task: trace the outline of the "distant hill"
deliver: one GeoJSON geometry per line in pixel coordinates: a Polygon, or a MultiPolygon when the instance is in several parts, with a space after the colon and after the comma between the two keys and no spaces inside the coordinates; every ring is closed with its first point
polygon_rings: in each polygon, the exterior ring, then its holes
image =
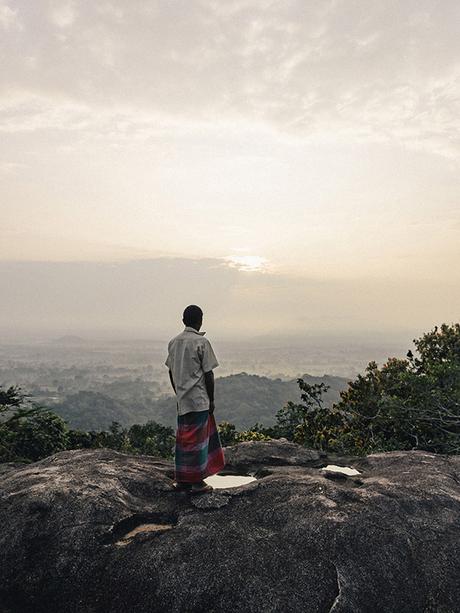
{"type": "Polygon", "coordinates": [[[114,420],[125,425],[129,425],[133,423],[142,423],[151,418],[148,414],[133,410],[128,404],[120,400],[115,400],[107,395],[91,391],[81,391],[77,393],[69,395],[61,402],[50,407],[53,411],[65,419],[72,428],[83,430],[100,430],[107,429],[114,420]]]}
{"type": "MultiPolygon", "coordinates": [[[[296,380],[286,381],[242,373],[221,378],[216,380],[216,417],[217,421],[225,420],[235,424],[239,429],[247,428],[258,422],[268,425],[274,424],[276,412],[290,400],[295,401],[300,400],[300,393],[296,380]]],[[[327,376],[315,377],[306,374],[302,377],[310,384],[323,382],[331,388],[325,396],[326,403],[331,403],[337,401],[341,390],[347,388],[347,379],[327,376]]]]}
{"type": "Polygon", "coordinates": [[[84,338],[74,335],[66,335],[59,337],[52,340],[51,342],[55,344],[76,345],[87,344],[87,342],[84,338]]]}
{"type": "MultiPolygon", "coordinates": [[[[300,394],[296,379],[287,381],[243,373],[216,379],[216,422],[228,421],[236,425],[237,429],[246,429],[258,422],[268,426],[274,423],[276,412],[286,404],[288,400],[296,401],[300,400],[300,394]]],[[[327,403],[331,404],[339,399],[340,391],[347,387],[348,380],[344,378],[331,376],[316,377],[305,374],[303,379],[311,384],[323,382],[331,388],[324,397],[327,403]]],[[[158,421],[167,425],[176,425],[176,405],[175,398],[171,396],[165,396],[154,403],[158,421]]]]}
{"type": "MultiPolygon", "coordinates": [[[[276,413],[288,400],[297,401],[301,398],[296,380],[285,381],[246,373],[242,373],[216,379],[216,422],[229,421],[235,424],[238,429],[246,429],[258,422],[268,426],[274,423],[276,413]]],[[[51,409],[65,418],[72,427],[86,430],[107,428],[113,420],[127,425],[142,423],[151,419],[166,425],[176,426],[176,401],[172,395],[166,395],[156,400],[116,400],[105,394],[83,391],[66,397],[61,403],[54,405],[51,409]]],[[[302,377],[310,384],[323,382],[331,387],[325,396],[326,402],[331,404],[339,399],[340,391],[347,387],[347,379],[333,376],[314,377],[306,374],[302,377]]]]}

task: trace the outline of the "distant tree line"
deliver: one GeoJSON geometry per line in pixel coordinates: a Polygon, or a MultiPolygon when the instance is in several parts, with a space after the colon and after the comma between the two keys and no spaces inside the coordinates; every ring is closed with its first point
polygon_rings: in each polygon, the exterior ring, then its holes
{"type": "MultiPolygon", "coordinates": [[[[305,446],[331,452],[359,455],[380,451],[417,449],[444,454],[460,454],[460,323],[450,325],[444,324],[414,340],[416,356],[409,350],[405,359],[390,358],[380,369],[374,361],[369,363],[364,374],[358,376],[340,395],[340,401],[327,406],[323,398],[329,387],[324,383],[309,383],[300,377],[297,381],[300,391],[300,402],[289,402],[276,412],[274,425],[266,427],[258,422],[246,430],[238,431],[233,423],[225,422],[219,424],[220,441],[225,446],[248,440],[265,440],[283,437],[305,446]]],[[[0,462],[35,461],[56,452],[68,449],[109,447],[123,452],[153,455],[171,458],[174,452],[175,432],[173,428],[151,421],[126,427],[114,421],[108,430],[90,431],[71,429],[63,419],[48,409],[33,404],[20,388],[14,386],[5,390],[0,386],[0,462]]]]}
{"type": "MultiPolygon", "coordinates": [[[[136,390],[136,382],[131,380],[117,380],[98,389],[81,390],[67,395],[47,408],[62,417],[72,428],[80,430],[106,430],[113,421],[118,422],[126,427],[136,423],[143,423],[152,419],[167,426],[176,426],[176,401],[171,392],[157,397],[153,393],[149,395],[150,383],[140,380],[136,390]]],[[[234,423],[239,430],[247,430],[255,421],[269,425],[274,425],[276,410],[297,394],[297,380],[280,380],[242,372],[241,373],[218,378],[217,391],[218,415],[224,420],[234,423]]],[[[325,401],[331,403],[338,401],[341,392],[347,385],[347,380],[341,377],[328,376],[318,377],[303,375],[304,379],[311,384],[323,381],[330,388],[325,395],[325,401]]]]}

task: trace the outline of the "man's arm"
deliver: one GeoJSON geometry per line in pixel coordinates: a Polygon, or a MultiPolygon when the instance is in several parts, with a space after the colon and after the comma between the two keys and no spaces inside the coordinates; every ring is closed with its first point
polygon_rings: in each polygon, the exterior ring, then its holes
{"type": "Polygon", "coordinates": [[[176,393],[176,389],[173,378],[171,370],[169,370],[169,376],[171,384],[175,393],[176,393]]]}
{"type": "Polygon", "coordinates": [[[214,374],[212,370],[204,373],[206,390],[209,398],[209,412],[212,416],[215,407],[214,404],[214,374]]]}

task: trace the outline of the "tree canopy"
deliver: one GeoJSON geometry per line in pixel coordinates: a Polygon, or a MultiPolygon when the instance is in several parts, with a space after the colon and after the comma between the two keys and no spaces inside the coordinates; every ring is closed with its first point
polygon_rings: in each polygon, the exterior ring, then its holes
{"type": "Polygon", "coordinates": [[[460,452],[460,323],[450,325],[444,324],[414,340],[415,354],[409,350],[405,359],[390,358],[380,369],[374,361],[369,363],[364,374],[358,376],[340,395],[340,401],[329,407],[325,406],[322,397],[324,388],[298,380],[302,403],[289,403],[277,413],[277,424],[274,430],[302,444],[326,450],[360,454],[397,449],[418,449],[447,454],[460,452]]]}

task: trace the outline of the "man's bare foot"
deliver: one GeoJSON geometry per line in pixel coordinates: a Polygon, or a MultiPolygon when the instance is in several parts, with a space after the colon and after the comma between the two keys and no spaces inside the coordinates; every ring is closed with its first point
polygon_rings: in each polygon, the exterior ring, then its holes
{"type": "Polygon", "coordinates": [[[179,482],[175,481],[177,482],[173,482],[173,487],[178,491],[190,491],[192,487],[192,485],[191,483],[183,482],[179,482]]]}
{"type": "Polygon", "coordinates": [[[200,482],[192,485],[191,492],[193,494],[198,494],[211,492],[213,491],[213,487],[203,481],[200,482]]]}

